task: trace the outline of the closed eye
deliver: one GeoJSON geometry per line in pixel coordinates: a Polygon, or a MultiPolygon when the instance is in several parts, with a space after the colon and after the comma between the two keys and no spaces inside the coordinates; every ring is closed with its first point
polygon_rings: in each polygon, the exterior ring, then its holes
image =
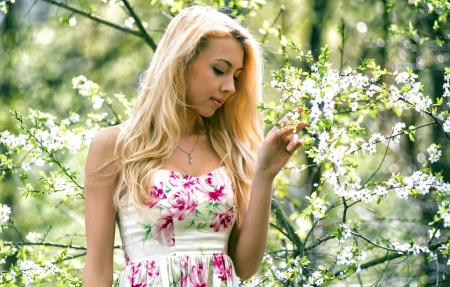
{"type": "Polygon", "coordinates": [[[225,73],[220,70],[214,67],[213,69],[215,74],[218,75],[225,75],[223,74],[225,73]]]}
{"type": "MultiPolygon", "coordinates": [[[[226,74],[217,68],[213,67],[214,73],[217,75],[223,75],[226,74]]],[[[237,77],[233,77],[234,81],[239,82],[239,81],[237,77]]]]}

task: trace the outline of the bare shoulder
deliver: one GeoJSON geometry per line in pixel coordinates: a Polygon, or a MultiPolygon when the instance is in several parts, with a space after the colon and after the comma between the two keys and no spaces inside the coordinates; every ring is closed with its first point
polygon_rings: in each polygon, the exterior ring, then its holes
{"type": "Polygon", "coordinates": [[[117,139],[120,132],[119,128],[115,126],[103,129],[95,135],[90,145],[86,165],[86,173],[92,172],[96,170],[101,166],[103,166],[113,162],[114,160],[114,152],[116,144],[117,139]]]}
{"type": "Polygon", "coordinates": [[[108,127],[102,130],[95,135],[91,143],[90,148],[95,148],[95,149],[99,148],[103,150],[105,151],[103,152],[113,152],[114,150],[117,139],[120,132],[120,129],[116,126],[111,126],[113,127],[108,127]]]}

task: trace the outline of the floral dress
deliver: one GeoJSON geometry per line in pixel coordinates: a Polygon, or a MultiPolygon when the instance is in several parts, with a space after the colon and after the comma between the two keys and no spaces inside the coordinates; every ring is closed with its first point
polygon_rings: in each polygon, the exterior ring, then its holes
{"type": "Polygon", "coordinates": [[[201,287],[238,286],[236,277],[231,259],[227,254],[227,246],[230,233],[234,223],[236,210],[234,189],[224,167],[221,167],[207,174],[197,177],[167,170],[159,170],[155,172],[153,183],[150,193],[153,200],[148,206],[148,212],[140,216],[134,208],[129,208],[127,213],[120,212],[118,220],[126,262],[125,267],[118,278],[117,285],[121,287],[201,287]]]}

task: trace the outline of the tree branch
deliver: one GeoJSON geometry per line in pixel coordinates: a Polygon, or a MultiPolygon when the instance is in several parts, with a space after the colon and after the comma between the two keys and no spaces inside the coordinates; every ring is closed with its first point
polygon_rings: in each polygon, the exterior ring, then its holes
{"type": "MultiPolygon", "coordinates": [[[[6,242],[4,243],[5,245],[9,244],[19,246],[43,246],[50,247],[67,248],[75,250],[83,250],[83,251],[87,250],[87,247],[67,244],[62,244],[50,242],[28,242],[24,241],[26,242],[6,242]]],[[[115,244],[114,249],[120,249],[122,245],[116,245],[115,244]]]]}
{"type": "MultiPolygon", "coordinates": [[[[284,227],[287,233],[282,233],[287,236],[295,246],[299,249],[303,249],[303,245],[300,239],[292,227],[286,219],[280,208],[276,202],[272,201],[271,206],[275,213],[277,221],[284,227]]],[[[276,229],[279,229],[278,225],[276,229]]]]}
{"type": "MultiPolygon", "coordinates": [[[[367,269],[373,266],[380,264],[384,262],[404,256],[411,256],[412,254],[406,251],[401,254],[396,251],[398,253],[389,253],[384,256],[365,263],[360,266],[361,270],[363,269],[367,269]]],[[[443,244],[447,243],[445,242],[435,243],[431,248],[429,248],[430,251],[434,251],[437,248],[443,244]]],[[[334,276],[338,276],[344,270],[340,270],[336,272],[334,272],[334,276]]],[[[422,254],[428,254],[426,253],[419,253],[422,254]]]]}
{"type": "Polygon", "coordinates": [[[308,246],[304,249],[307,250],[305,251],[310,250],[314,248],[322,243],[334,238],[336,237],[332,235],[328,235],[330,236],[327,236],[323,238],[321,238],[313,242],[308,246]]]}
{"type": "Polygon", "coordinates": [[[151,47],[153,51],[156,51],[157,46],[153,39],[147,32],[144,26],[143,25],[141,20],[129,3],[128,0],[122,0],[123,3],[126,8],[129,12],[131,16],[135,21],[136,24],[138,28],[141,33],[142,37],[147,44],[151,47]]]}
{"type": "Polygon", "coordinates": [[[391,140],[391,136],[388,140],[388,141],[386,145],[386,149],[382,159],[377,169],[376,170],[366,182],[363,186],[366,186],[371,179],[375,176],[380,169],[383,164],[385,159],[387,155],[388,149],[389,151],[389,145],[391,140]]]}
{"type": "MultiPolygon", "coordinates": [[[[36,136],[25,126],[22,116],[18,116],[20,115],[15,111],[14,110],[13,115],[18,122],[22,125],[24,130],[34,139],[39,146],[41,150],[47,154],[52,160],[52,162],[56,163],[63,173],[80,189],[85,189],[80,185],[79,185],[77,181],[73,178],[55,157],[40,140],[38,140],[36,136]]],[[[47,0],[42,0],[45,1],[47,0]]]]}
{"type": "MultiPolygon", "coordinates": [[[[96,22],[126,33],[143,39],[152,49],[154,52],[156,49],[156,45],[151,37],[145,32],[143,33],[141,29],[138,31],[124,27],[126,26],[116,24],[101,18],[100,17],[90,13],[74,7],[68,4],[59,1],[53,0],[39,0],[56,6],[57,6],[70,11],[79,15],[87,18],[96,22]]],[[[142,27],[142,22],[139,22],[141,25],[142,27]]],[[[124,3],[127,1],[123,1],[124,3]]],[[[138,23],[138,21],[135,22],[138,23]]]]}
{"type": "Polygon", "coordinates": [[[381,249],[383,249],[389,251],[397,252],[397,250],[390,248],[382,246],[374,242],[362,235],[356,232],[349,232],[352,234],[360,238],[361,238],[366,241],[372,245],[373,245],[381,249]]]}
{"type": "Polygon", "coordinates": [[[47,242],[10,242],[10,244],[20,246],[43,246],[50,247],[67,248],[77,250],[87,250],[87,248],[83,246],[70,245],[57,243],[47,242]]]}

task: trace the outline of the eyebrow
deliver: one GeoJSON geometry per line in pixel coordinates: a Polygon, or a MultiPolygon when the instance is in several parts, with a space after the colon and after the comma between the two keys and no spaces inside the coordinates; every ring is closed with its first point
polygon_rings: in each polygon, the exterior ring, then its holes
{"type": "MultiPolygon", "coordinates": [[[[220,61],[221,61],[227,64],[230,68],[234,66],[229,61],[225,59],[220,58],[218,59],[214,59],[220,61]]],[[[242,66],[241,68],[235,69],[238,70],[243,70],[242,66]]]]}

